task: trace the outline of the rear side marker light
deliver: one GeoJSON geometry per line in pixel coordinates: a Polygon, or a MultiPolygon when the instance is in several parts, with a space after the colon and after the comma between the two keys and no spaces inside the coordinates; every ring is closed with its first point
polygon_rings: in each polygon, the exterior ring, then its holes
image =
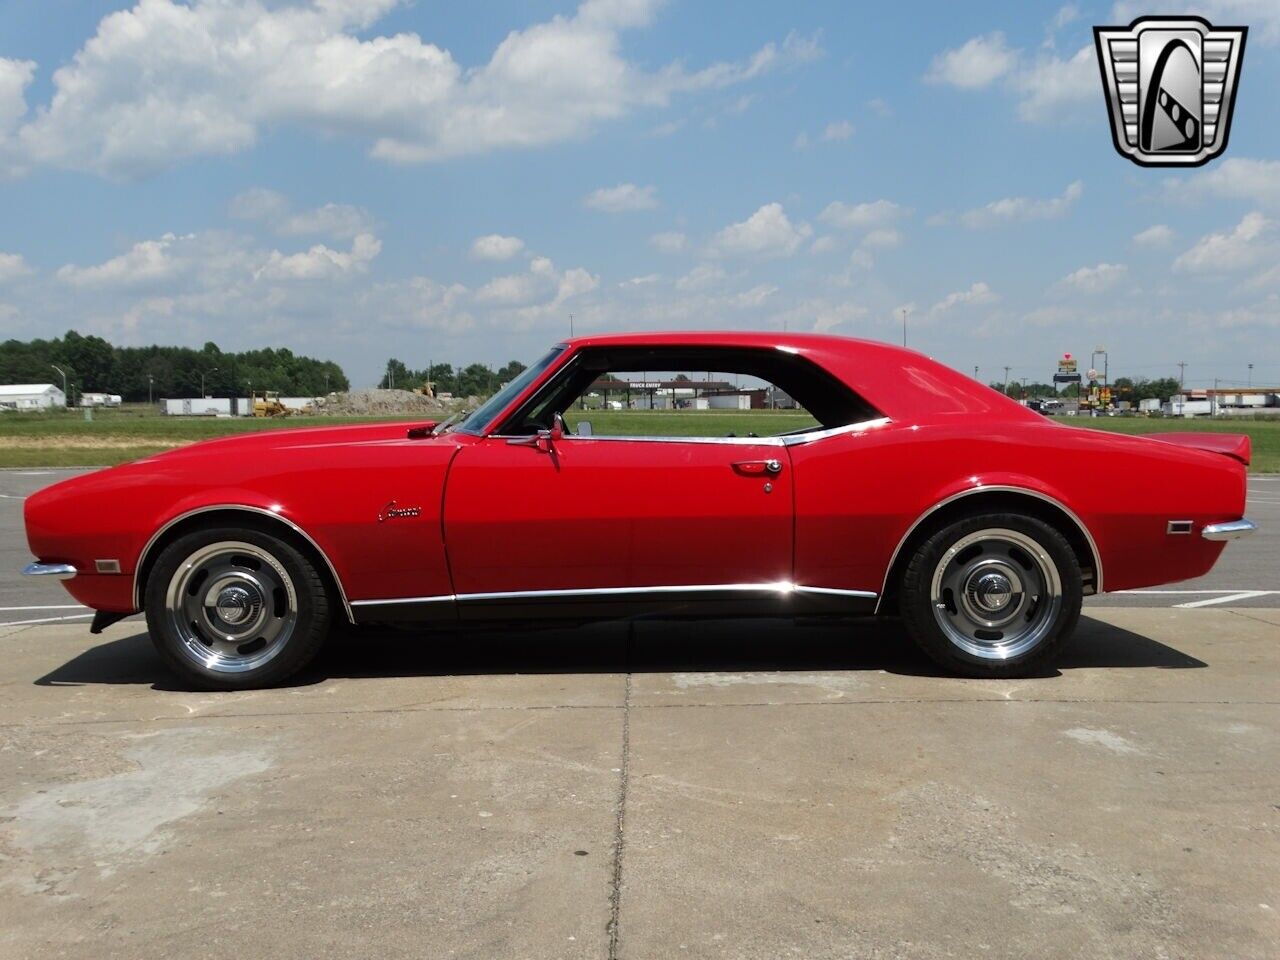
{"type": "Polygon", "coordinates": [[[1167,525],[1167,535],[1190,535],[1193,530],[1193,521],[1189,520],[1170,520],[1167,525]]]}

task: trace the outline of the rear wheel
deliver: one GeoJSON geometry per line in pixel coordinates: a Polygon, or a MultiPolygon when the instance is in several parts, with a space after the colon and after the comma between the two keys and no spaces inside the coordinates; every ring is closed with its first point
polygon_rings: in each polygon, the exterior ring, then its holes
{"type": "Polygon", "coordinates": [[[149,632],[160,655],[185,682],[202,689],[246,689],[279,683],[307,664],[322,647],[329,625],[329,603],[324,584],[313,564],[288,542],[247,527],[200,530],[178,539],[160,554],[147,582],[145,608],[149,632]]]}
{"type": "Polygon", "coordinates": [[[1081,571],[1072,549],[1059,532],[1038,519],[1015,514],[994,514],[967,518],[948,525],[920,545],[904,574],[901,586],[901,613],[909,634],[938,664],[963,675],[978,677],[1010,677],[1027,675],[1048,660],[1068,639],[1078,619],[1082,600],[1081,571]]]}

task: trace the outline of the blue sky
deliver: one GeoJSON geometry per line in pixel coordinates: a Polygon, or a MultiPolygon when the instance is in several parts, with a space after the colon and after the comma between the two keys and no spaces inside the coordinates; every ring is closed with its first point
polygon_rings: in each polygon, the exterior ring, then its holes
{"type": "Polygon", "coordinates": [[[357,384],[373,382],[392,353],[408,363],[526,360],[574,329],[726,328],[812,330],[898,340],[906,306],[912,346],[982,378],[1046,377],[1057,354],[1108,347],[1113,375],[1173,376],[1184,359],[1190,383],[1232,380],[1280,383],[1280,3],[1222,0],[1177,9],[1082,3],[859,4],[626,0],[453,4],[388,0],[109,2],[0,1],[0,337],[54,336],[71,327],[119,342],[281,346],[341,361],[357,384]],[[1091,26],[1180,11],[1251,28],[1227,154],[1195,172],[1138,168],[1113,151],[1091,38],[1091,26]]]}

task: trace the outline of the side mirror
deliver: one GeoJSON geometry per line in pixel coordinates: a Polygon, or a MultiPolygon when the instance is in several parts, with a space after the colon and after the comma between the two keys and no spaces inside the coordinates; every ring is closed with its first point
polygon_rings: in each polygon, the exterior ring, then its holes
{"type": "Polygon", "coordinates": [[[549,439],[553,444],[561,441],[568,432],[562,414],[555,414],[549,433],[549,439]]]}
{"type": "Polygon", "coordinates": [[[579,437],[591,437],[593,434],[592,422],[583,420],[578,423],[576,430],[576,435],[579,437]]]}

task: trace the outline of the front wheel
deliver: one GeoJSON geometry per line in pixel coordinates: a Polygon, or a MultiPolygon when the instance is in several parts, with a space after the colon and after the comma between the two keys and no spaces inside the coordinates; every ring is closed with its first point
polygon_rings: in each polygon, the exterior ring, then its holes
{"type": "Polygon", "coordinates": [[[198,530],[173,542],[159,556],[146,584],[145,611],[150,636],[162,658],[187,683],[199,689],[228,690],[256,688],[280,682],[306,665],[322,646],[329,627],[329,605],[324,583],[310,560],[287,542],[249,527],[198,530]]]}
{"type": "Polygon", "coordinates": [[[1015,514],[996,514],[966,518],[946,526],[921,544],[904,573],[900,593],[902,618],[909,634],[926,653],[946,669],[970,677],[1023,677],[1047,661],[1068,640],[1078,619],[1082,601],[1082,579],[1079,565],[1069,544],[1059,532],[1038,519],[1015,514]]]}

